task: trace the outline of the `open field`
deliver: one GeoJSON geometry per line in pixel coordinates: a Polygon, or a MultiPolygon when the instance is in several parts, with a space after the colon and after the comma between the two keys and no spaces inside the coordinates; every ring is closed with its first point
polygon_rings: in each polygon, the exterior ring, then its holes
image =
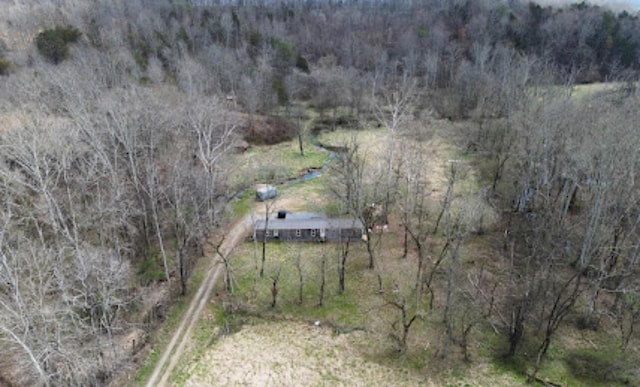
{"type": "Polygon", "coordinates": [[[231,156],[225,169],[229,172],[227,177],[229,186],[239,189],[258,183],[273,182],[282,182],[301,175],[311,168],[320,168],[329,159],[329,152],[318,148],[306,141],[304,145],[304,156],[300,155],[297,139],[274,145],[260,145],[252,146],[245,152],[231,156]]]}
{"type": "Polygon", "coordinates": [[[511,377],[492,375],[487,368],[476,366],[470,372],[474,374],[473,378],[450,375],[443,378],[430,376],[412,369],[389,364],[382,364],[363,355],[361,348],[369,344],[367,334],[360,332],[336,335],[329,327],[317,327],[310,323],[279,321],[275,322],[259,322],[254,325],[246,326],[231,336],[223,338],[204,354],[189,370],[191,375],[184,385],[190,386],[238,385],[285,386],[303,385],[326,386],[387,386],[392,385],[415,386],[441,386],[445,384],[451,386],[481,385],[508,386],[520,385],[519,381],[511,377]]]}
{"type": "Polygon", "coordinates": [[[392,384],[413,385],[436,385],[421,376],[372,362],[363,357],[351,342],[363,339],[363,334],[334,335],[330,329],[302,323],[290,322],[265,322],[245,327],[233,336],[223,339],[211,350],[207,351],[192,369],[192,375],[184,385],[188,386],[209,385],[235,385],[239,384],[268,386],[299,385],[303,380],[305,385],[388,385],[392,384]]]}

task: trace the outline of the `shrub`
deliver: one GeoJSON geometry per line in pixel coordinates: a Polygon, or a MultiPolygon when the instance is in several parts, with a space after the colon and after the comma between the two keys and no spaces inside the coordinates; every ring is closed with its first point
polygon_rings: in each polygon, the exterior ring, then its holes
{"type": "Polygon", "coordinates": [[[279,105],[283,106],[287,105],[289,101],[289,97],[283,77],[276,77],[273,82],[272,87],[276,94],[279,105]]]}
{"type": "Polygon", "coordinates": [[[275,50],[277,59],[281,61],[289,64],[292,60],[296,59],[296,50],[292,44],[276,37],[272,37],[271,40],[271,45],[275,50]]]}
{"type": "Polygon", "coordinates": [[[64,27],[57,27],[53,29],[48,29],[38,34],[36,38],[36,45],[41,55],[56,65],[68,57],[68,44],[76,42],[82,34],[75,28],[70,26],[64,27]]]}
{"type": "Polygon", "coordinates": [[[306,58],[302,55],[298,54],[296,58],[296,62],[295,66],[301,71],[307,74],[310,74],[310,69],[309,64],[306,58]]]}
{"type": "Polygon", "coordinates": [[[277,71],[283,74],[289,71],[290,68],[296,64],[297,57],[297,53],[295,47],[290,43],[276,37],[272,37],[270,41],[271,45],[275,52],[273,60],[273,65],[277,71]]]}
{"type": "Polygon", "coordinates": [[[0,75],[7,75],[11,66],[11,61],[5,58],[0,57],[0,75]]]}
{"type": "Polygon", "coordinates": [[[295,134],[296,128],[293,124],[281,118],[271,116],[273,117],[256,117],[253,121],[242,128],[243,137],[248,143],[256,145],[271,145],[291,140],[295,134]]]}
{"type": "Polygon", "coordinates": [[[165,279],[165,273],[162,267],[158,265],[156,257],[150,257],[141,262],[138,268],[138,277],[141,282],[143,286],[147,286],[152,283],[158,281],[165,279]]]}
{"type": "Polygon", "coordinates": [[[600,319],[596,315],[589,313],[581,313],[575,317],[575,321],[574,323],[576,327],[580,330],[587,330],[598,331],[600,323],[600,319]]]}
{"type": "Polygon", "coordinates": [[[262,47],[263,43],[263,36],[260,32],[256,30],[253,30],[248,33],[248,39],[249,48],[248,46],[249,52],[250,54],[255,55],[259,52],[262,47]]]}

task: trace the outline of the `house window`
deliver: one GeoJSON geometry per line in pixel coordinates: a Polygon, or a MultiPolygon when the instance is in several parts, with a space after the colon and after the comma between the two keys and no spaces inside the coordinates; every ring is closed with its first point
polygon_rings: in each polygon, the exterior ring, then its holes
{"type": "Polygon", "coordinates": [[[312,229],[311,232],[311,237],[316,237],[316,231],[317,231],[316,229],[312,229]]]}
{"type": "Polygon", "coordinates": [[[270,231],[269,230],[265,230],[265,236],[268,237],[270,236],[270,231]]]}
{"type": "Polygon", "coordinates": [[[302,230],[298,229],[296,231],[296,237],[301,237],[301,231],[302,230]]]}

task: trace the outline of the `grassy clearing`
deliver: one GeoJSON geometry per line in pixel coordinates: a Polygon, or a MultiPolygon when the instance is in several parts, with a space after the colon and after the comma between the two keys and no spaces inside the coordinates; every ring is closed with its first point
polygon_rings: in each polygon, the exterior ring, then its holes
{"type": "Polygon", "coordinates": [[[270,146],[252,146],[245,153],[233,155],[230,159],[226,168],[230,172],[228,178],[232,187],[243,189],[257,183],[275,183],[299,176],[311,168],[320,168],[329,158],[329,152],[317,148],[308,141],[304,141],[304,156],[300,155],[297,139],[270,146]]]}
{"type": "Polygon", "coordinates": [[[327,176],[324,174],[316,178],[306,181],[301,181],[281,187],[278,198],[275,200],[276,207],[287,209],[291,211],[298,211],[321,212],[325,210],[325,204],[330,198],[328,197],[329,193],[326,185],[328,182],[327,176]]]}
{"type": "Polygon", "coordinates": [[[248,213],[251,209],[253,205],[255,198],[255,194],[253,190],[248,190],[244,191],[241,195],[234,199],[231,204],[232,208],[232,212],[231,217],[235,219],[240,218],[248,213]]]}
{"type": "MultiPolygon", "coordinates": [[[[274,378],[280,383],[291,385],[286,379],[302,372],[319,384],[360,384],[375,381],[373,385],[384,385],[394,380],[406,385],[434,385],[423,375],[417,374],[408,361],[402,361],[407,367],[396,368],[398,364],[382,362],[360,354],[362,348],[371,347],[370,323],[381,311],[381,303],[377,294],[376,274],[366,269],[367,262],[365,248],[362,243],[352,246],[352,259],[348,260],[346,293],[338,294],[336,262],[338,250],[336,245],[271,243],[267,247],[267,256],[264,279],[255,276],[260,256],[254,254],[256,246],[252,243],[245,243],[236,249],[233,260],[235,290],[234,303],[243,307],[253,317],[241,332],[222,340],[195,361],[196,365],[188,370],[196,376],[190,380],[214,384],[249,380],[253,383],[261,383],[263,377],[274,378]],[[245,375],[216,375],[209,367],[218,367],[218,361],[234,362],[232,369],[243,368],[245,375]],[[325,296],[323,305],[319,307],[322,258],[325,257],[325,296]],[[279,272],[278,301],[276,307],[272,309],[272,280],[279,272]],[[299,261],[303,274],[302,303],[299,297],[299,274],[295,263],[299,261]],[[247,361],[247,346],[251,346],[251,354],[261,358],[247,361]],[[261,362],[269,366],[269,371],[250,365],[261,362]],[[246,359],[243,366],[237,364],[239,358],[246,359]],[[320,328],[314,327],[313,321],[320,321],[320,328]],[[245,379],[228,379],[241,376],[245,379]]],[[[385,338],[375,337],[380,342],[373,345],[384,353],[390,352],[385,338]]],[[[219,319],[229,314],[219,313],[219,319]]]]}
{"type": "MultiPolygon", "coordinates": [[[[233,160],[227,168],[231,172],[230,177],[231,186],[242,191],[238,197],[231,202],[231,217],[237,219],[250,212],[255,205],[255,192],[250,188],[259,183],[266,183],[277,184],[302,175],[310,169],[319,168],[329,161],[330,153],[307,142],[305,144],[305,156],[300,156],[297,140],[271,146],[259,146],[253,147],[243,154],[234,155],[233,160]]],[[[312,191],[316,192],[320,191],[323,183],[322,177],[307,181],[291,184],[286,187],[279,186],[278,189],[281,194],[286,190],[292,193],[288,195],[303,195],[312,191]]]]}
{"type": "MultiPolygon", "coordinates": [[[[338,295],[336,287],[337,275],[332,264],[334,250],[331,245],[305,244],[303,248],[283,243],[273,243],[268,245],[264,279],[257,278],[254,285],[255,266],[261,264],[254,259],[254,244],[248,241],[237,248],[233,258],[234,286],[235,297],[221,296],[216,304],[210,304],[204,318],[199,323],[194,334],[191,354],[177,366],[177,370],[172,377],[172,383],[183,386],[192,374],[202,374],[210,366],[204,365],[212,355],[210,347],[222,345],[220,340],[229,340],[218,337],[230,325],[232,333],[240,325],[247,323],[251,326],[264,324],[265,319],[269,321],[285,319],[296,322],[289,329],[295,329],[309,321],[321,320],[324,324],[329,322],[344,329],[348,326],[359,327],[364,325],[366,313],[361,310],[354,292],[348,292],[344,295],[338,295]],[[317,261],[317,256],[326,255],[326,300],[323,307],[318,307],[319,291],[318,280],[321,268],[317,261]],[[294,262],[300,258],[305,283],[302,304],[298,304],[298,274],[294,262]],[[271,278],[280,272],[278,305],[271,309],[271,278]],[[222,309],[221,304],[223,300],[248,307],[247,311],[231,313],[222,309]]],[[[325,349],[327,356],[336,351],[330,346],[325,349]]],[[[330,381],[333,375],[330,371],[322,380],[330,381]]],[[[350,264],[350,269],[363,265],[355,262],[350,264]]],[[[294,340],[304,340],[303,336],[294,340]]],[[[309,353],[310,347],[303,350],[309,353]]]]}
{"type": "MultiPolygon", "coordinates": [[[[302,180],[277,186],[278,192],[278,196],[269,202],[272,210],[286,209],[290,211],[305,212],[321,212],[327,209],[324,203],[330,200],[328,196],[330,192],[327,188],[328,180],[324,171],[320,176],[309,180],[302,180]]],[[[232,210],[235,215],[244,215],[252,211],[252,216],[263,216],[265,209],[264,203],[256,201],[253,190],[246,190],[244,194],[232,202],[232,210]]]]}
{"type": "MultiPolygon", "coordinates": [[[[255,192],[251,187],[257,183],[280,183],[300,176],[309,170],[321,167],[330,160],[330,153],[307,142],[305,144],[305,156],[300,156],[297,140],[272,146],[263,146],[253,147],[242,155],[235,155],[234,173],[232,178],[233,186],[243,190],[240,195],[231,202],[231,217],[236,219],[245,215],[255,207],[255,192]]],[[[301,197],[312,199],[324,193],[326,178],[322,176],[306,181],[290,183],[285,186],[278,186],[279,194],[277,201],[284,203],[291,202],[290,198],[301,197]]],[[[307,209],[311,211],[318,211],[318,206],[307,209]]]]}
{"type": "MultiPolygon", "coordinates": [[[[632,84],[625,82],[597,82],[599,83],[579,84],[575,84],[569,89],[563,86],[550,86],[544,87],[538,90],[548,93],[553,93],[559,95],[565,95],[569,96],[577,102],[580,102],[599,95],[613,95],[618,94],[622,95],[626,94],[626,88],[632,85],[632,84]]],[[[635,82],[635,87],[639,87],[640,83],[635,82]]]]}
{"type": "MultiPolygon", "coordinates": [[[[320,308],[319,315],[307,315],[314,310],[319,298],[319,284],[321,276],[321,260],[325,256],[326,296],[336,295],[337,272],[334,266],[337,256],[336,246],[329,244],[315,244],[271,243],[267,244],[267,255],[265,263],[265,278],[257,278],[254,287],[254,273],[256,266],[261,267],[260,245],[249,242],[238,247],[233,258],[233,265],[237,284],[236,293],[240,298],[244,294],[251,294],[243,302],[251,302],[258,311],[271,313],[282,312],[301,318],[320,318],[335,313],[347,313],[338,306],[336,310],[324,308],[320,308]],[[272,278],[279,274],[279,285],[278,304],[274,311],[270,309],[272,278]],[[298,305],[298,295],[299,283],[298,272],[295,265],[298,259],[303,272],[303,300],[302,305],[298,305]]],[[[355,304],[354,300],[346,300],[346,296],[342,296],[341,306],[355,304]]],[[[353,267],[361,267],[363,263],[355,260],[347,263],[353,267]]],[[[353,252],[362,253],[362,245],[358,243],[353,252]]]]}
{"type": "Polygon", "coordinates": [[[605,82],[607,83],[602,83],[582,84],[573,86],[572,91],[572,97],[577,98],[577,99],[595,96],[596,94],[607,93],[611,93],[619,90],[623,88],[625,84],[621,82],[605,82]]]}
{"type": "MultiPolygon", "coordinates": [[[[447,187],[453,163],[457,171],[457,176],[454,187],[455,204],[451,206],[459,213],[465,214],[478,213],[482,221],[482,226],[493,224],[498,218],[498,214],[487,204],[482,194],[486,188],[478,171],[478,158],[462,152],[455,144],[454,133],[459,132],[458,124],[443,120],[429,122],[433,132],[428,140],[418,144],[411,138],[405,138],[399,139],[396,145],[398,150],[397,155],[401,163],[406,149],[418,147],[422,149],[427,186],[429,190],[431,213],[436,215],[441,207],[447,187]]],[[[359,146],[368,164],[382,169],[390,134],[384,129],[370,129],[357,131],[340,130],[319,133],[318,139],[321,143],[336,146],[348,146],[354,139],[359,146]]]]}
{"type": "Polygon", "coordinates": [[[388,132],[384,129],[357,130],[359,131],[340,129],[333,131],[323,131],[317,135],[317,139],[320,143],[335,146],[349,146],[354,139],[366,156],[370,156],[371,160],[378,158],[383,154],[384,146],[387,142],[389,137],[388,132]]]}
{"type": "Polygon", "coordinates": [[[219,342],[216,350],[208,351],[200,363],[195,366],[189,384],[220,385],[316,385],[320,386],[341,385],[362,385],[383,386],[387,385],[426,386],[436,385],[425,377],[419,377],[384,365],[373,363],[358,355],[344,335],[336,336],[330,330],[303,323],[280,321],[258,323],[246,327],[238,333],[219,342]]]}

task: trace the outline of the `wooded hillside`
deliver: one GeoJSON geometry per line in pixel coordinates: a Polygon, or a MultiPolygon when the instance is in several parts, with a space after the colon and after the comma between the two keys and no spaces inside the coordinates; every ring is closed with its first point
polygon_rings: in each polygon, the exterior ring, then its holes
{"type": "MultiPolygon", "coordinates": [[[[495,242],[495,254],[506,261],[498,298],[482,289],[493,311],[491,323],[506,337],[508,356],[517,357],[525,340],[535,340],[539,366],[553,336],[568,314],[578,311],[586,325],[597,327],[601,320],[619,329],[621,354],[636,342],[640,313],[640,283],[638,277],[640,192],[637,184],[639,133],[640,16],[581,3],[558,9],[515,0],[321,1],[23,0],[2,0],[0,16],[0,339],[3,355],[0,359],[0,382],[22,385],[106,385],[136,352],[123,337],[140,326],[150,330],[158,314],[146,297],[162,283],[171,283],[171,294],[186,293],[193,265],[232,195],[255,183],[230,181],[230,154],[242,138],[251,142],[254,127],[268,121],[280,140],[305,135],[299,123],[305,108],[313,109],[324,119],[319,128],[382,126],[391,134],[387,167],[380,171],[371,197],[352,197],[350,175],[359,171],[357,145],[341,163],[344,210],[362,218],[366,201],[384,203],[384,221],[393,212],[401,214],[408,247],[427,260],[424,242],[430,233],[437,234],[441,217],[420,206],[425,187],[409,184],[422,173],[419,154],[399,162],[398,140],[419,142],[429,136],[429,118],[461,121],[460,146],[479,160],[483,197],[505,216],[499,222],[504,239],[495,242]],[[577,83],[614,82],[615,91],[591,97],[575,96],[577,83]]],[[[452,245],[479,231],[474,225],[446,225],[452,245]]],[[[451,309],[447,311],[451,330],[457,329],[451,309]]]]}

